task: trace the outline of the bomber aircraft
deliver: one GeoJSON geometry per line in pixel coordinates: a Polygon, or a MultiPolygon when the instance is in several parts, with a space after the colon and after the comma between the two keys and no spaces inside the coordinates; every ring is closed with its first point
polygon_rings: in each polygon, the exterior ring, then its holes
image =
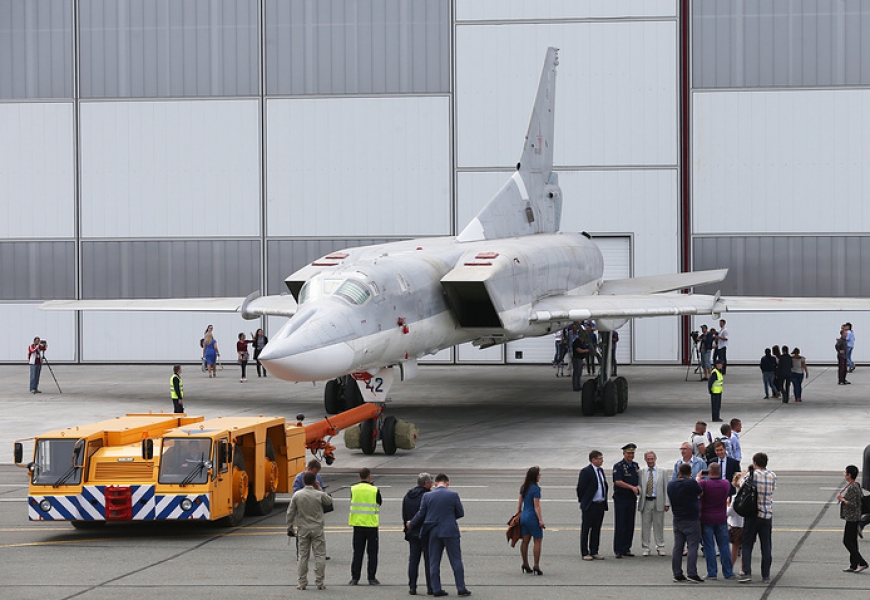
{"type": "Polygon", "coordinates": [[[483,347],[553,332],[575,321],[595,319],[602,338],[602,367],[598,376],[585,382],[581,394],[581,412],[587,416],[600,407],[609,416],[627,409],[629,385],[624,377],[611,378],[611,333],[633,318],[679,315],[715,315],[730,311],[870,310],[870,300],[862,298],[786,298],[730,297],[673,292],[724,280],[728,269],[604,281],[602,253],[588,234],[560,232],[562,194],[553,167],[555,87],[558,50],[550,46],[547,52],[521,157],[512,176],[458,236],[418,239],[338,250],[320,258],[285,278],[289,294],[240,298],[145,300],[57,301],[46,302],[42,308],[73,310],[191,310],[213,312],[240,312],[244,318],[255,319],[265,315],[291,318],[270,339],[259,357],[271,374],[288,381],[325,381],[325,410],[332,415],[366,401],[383,402],[395,378],[410,379],[416,375],[418,358],[467,342],[483,347]]]}

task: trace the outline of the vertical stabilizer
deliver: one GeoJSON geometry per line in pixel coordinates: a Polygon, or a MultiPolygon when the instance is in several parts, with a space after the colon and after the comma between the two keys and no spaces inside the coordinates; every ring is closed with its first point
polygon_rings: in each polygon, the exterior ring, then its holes
{"type": "Polygon", "coordinates": [[[457,237],[461,242],[522,236],[540,233],[554,233],[559,230],[561,214],[561,192],[556,174],[552,172],[553,162],[554,112],[555,96],[556,70],[558,63],[558,48],[548,47],[521,158],[516,171],[511,178],[457,237]]]}

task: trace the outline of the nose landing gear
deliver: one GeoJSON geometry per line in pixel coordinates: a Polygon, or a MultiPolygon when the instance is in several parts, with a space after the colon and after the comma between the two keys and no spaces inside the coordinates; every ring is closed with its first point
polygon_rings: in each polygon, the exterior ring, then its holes
{"type": "Polygon", "coordinates": [[[591,416],[600,408],[606,416],[612,416],[626,411],[628,404],[628,383],[625,377],[620,376],[610,379],[613,357],[611,350],[612,338],[612,331],[601,332],[601,350],[600,371],[597,377],[591,378],[584,383],[581,389],[581,411],[584,416],[591,416]]]}

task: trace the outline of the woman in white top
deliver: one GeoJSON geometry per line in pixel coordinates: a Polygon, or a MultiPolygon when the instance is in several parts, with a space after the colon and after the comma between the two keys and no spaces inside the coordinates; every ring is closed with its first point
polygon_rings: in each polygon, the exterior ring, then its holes
{"type": "Polygon", "coordinates": [[[799,348],[795,347],[792,352],[792,356],[791,379],[795,398],[795,402],[802,402],[802,383],[805,376],[808,378],[808,370],[805,357],[800,354],[799,348]]]}

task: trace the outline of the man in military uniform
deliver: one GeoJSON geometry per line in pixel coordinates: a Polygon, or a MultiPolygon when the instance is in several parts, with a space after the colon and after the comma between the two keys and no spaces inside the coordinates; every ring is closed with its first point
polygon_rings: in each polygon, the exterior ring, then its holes
{"type": "Polygon", "coordinates": [[[631,549],[635,524],[635,518],[637,499],[639,492],[639,465],[634,460],[636,445],[629,443],[622,447],[623,455],[623,460],[614,465],[613,472],[614,494],[613,492],[615,525],[614,540],[614,551],[617,559],[634,556],[631,549]]]}

